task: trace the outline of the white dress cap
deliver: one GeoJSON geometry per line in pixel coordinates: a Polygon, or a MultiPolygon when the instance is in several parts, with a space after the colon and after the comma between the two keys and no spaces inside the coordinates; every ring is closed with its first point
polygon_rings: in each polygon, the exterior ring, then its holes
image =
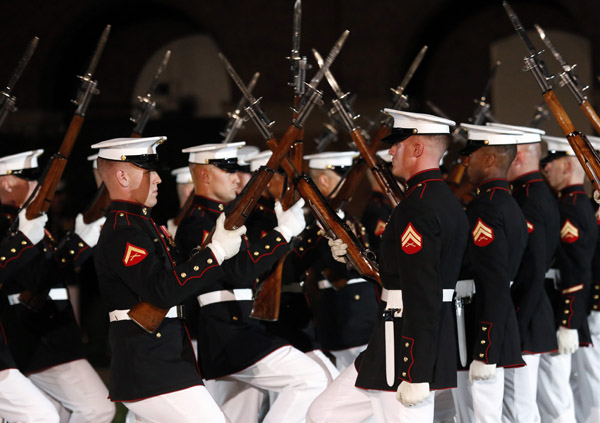
{"type": "Polygon", "coordinates": [[[380,157],[386,162],[391,163],[392,161],[392,157],[389,153],[389,149],[383,149],[385,150],[381,150],[377,151],[376,155],[380,157]]]}
{"type": "Polygon", "coordinates": [[[459,155],[468,155],[480,148],[485,146],[504,145],[516,145],[517,143],[518,136],[523,135],[523,132],[509,129],[483,125],[475,125],[464,123],[459,125],[468,131],[468,139],[467,144],[459,153],[459,155]]]}
{"type": "Polygon", "coordinates": [[[382,111],[391,116],[394,120],[393,127],[390,134],[381,140],[392,144],[406,139],[413,135],[427,135],[450,134],[450,127],[455,125],[454,121],[433,115],[418,113],[395,110],[395,109],[386,108],[382,111]]]}
{"type": "Polygon", "coordinates": [[[575,156],[574,150],[572,148],[568,140],[565,136],[560,137],[544,135],[542,138],[547,144],[548,155],[555,154],[558,156],[563,156],[567,155],[571,156],[575,156]]]}
{"type": "Polygon", "coordinates": [[[519,131],[524,134],[517,136],[517,144],[523,144],[536,143],[541,142],[541,136],[545,134],[545,131],[540,129],[524,126],[520,126],[510,125],[492,122],[489,122],[485,125],[489,126],[519,131]]]}
{"type": "Polygon", "coordinates": [[[343,152],[325,152],[304,156],[304,160],[308,160],[308,167],[312,169],[328,169],[336,171],[351,167],[353,163],[353,159],[359,155],[359,153],[354,151],[345,151],[343,152]]]}
{"type": "Polygon", "coordinates": [[[221,160],[227,160],[236,159],[233,161],[237,164],[238,151],[239,151],[241,147],[245,145],[244,140],[239,142],[229,143],[222,143],[204,144],[187,148],[182,150],[183,153],[190,153],[188,162],[192,163],[201,164],[216,164],[212,162],[217,162],[221,160]]]}
{"type": "Polygon", "coordinates": [[[184,184],[193,183],[192,176],[190,171],[189,166],[187,166],[183,167],[177,168],[171,171],[171,175],[175,176],[176,182],[176,183],[180,184],[184,184]]]}
{"type": "Polygon", "coordinates": [[[91,148],[99,149],[98,157],[109,160],[124,161],[129,161],[130,156],[135,156],[156,155],[157,146],[163,143],[167,138],[163,136],[155,136],[157,137],[135,138],[115,138],[92,145],[91,148]]]}
{"type": "Polygon", "coordinates": [[[257,146],[244,145],[238,150],[237,155],[237,162],[240,167],[248,167],[252,158],[259,154],[260,150],[257,146]]]}
{"type": "Polygon", "coordinates": [[[22,174],[29,169],[38,169],[38,157],[43,154],[44,150],[42,149],[38,149],[7,156],[0,158],[0,176],[9,175],[17,175],[22,174]]]}
{"type": "Polygon", "coordinates": [[[272,155],[272,151],[270,150],[266,150],[262,152],[261,152],[250,159],[249,164],[250,168],[250,172],[254,172],[262,166],[266,165],[268,161],[271,157],[272,155]]]}
{"type": "Polygon", "coordinates": [[[93,169],[97,169],[97,163],[98,153],[91,155],[87,157],[87,160],[92,162],[93,169]]]}

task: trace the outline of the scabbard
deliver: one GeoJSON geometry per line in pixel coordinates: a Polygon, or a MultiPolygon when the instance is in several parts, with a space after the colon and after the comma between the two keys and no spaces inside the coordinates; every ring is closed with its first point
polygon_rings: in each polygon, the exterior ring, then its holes
{"type": "Polygon", "coordinates": [[[384,312],[384,316],[385,324],[384,322],[385,336],[385,351],[386,373],[386,381],[389,387],[394,386],[395,376],[395,355],[394,332],[394,323],[393,319],[394,311],[392,310],[387,310],[384,312]]]}
{"type": "Polygon", "coordinates": [[[466,334],[465,327],[464,308],[463,299],[457,296],[454,301],[456,317],[457,331],[458,344],[459,356],[460,362],[463,367],[466,367],[467,361],[466,334]]]}

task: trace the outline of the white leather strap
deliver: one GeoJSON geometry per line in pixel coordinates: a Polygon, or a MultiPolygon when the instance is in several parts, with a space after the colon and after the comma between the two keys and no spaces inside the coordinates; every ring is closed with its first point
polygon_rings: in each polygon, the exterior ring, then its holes
{"type": "MultiPolygon", "coordinates": [[[[318,284],[319,289],[326,289],[333,288],[333,286],[328,280],[324,279],[319,281],[318,284]]],[[[361,278],[352,278],[354,279],[349,279],[345,285],[349,285],[359,283],[367,282],[365,279],[361,278]]]]}
{"type": "MultiPolygon", "coordinates": [[[[130,316],[128,315],[129,309],[122,310],[114,310],[109,313],[109,318],[110,322],[126,320],[131,320],[130,316]]],[[[170,308],[164,318],[178,318],[177,308],[176,306],[170,308]]]]}
{"type": "Polygon", "coordinates": [[[206,306],[210,304],[231,301],[251,301],[253,298],[252,289],[235,289],[233,290],[227,290],[215,291],[203,294],[197,297],[200,307],[206,306]]]}
{"type": "MultiPolygon", "coordinates": [[[[394,293],[393,295],[399,295],[401,296],[402,291],[400,290],[388,290],[384,288],[383,287],[381,297],[382,301],[389,302],[388,300],[390,297],[390,293],[394,293]],[[400,293],[398,294],[394,294],[396,293],[400,293]]],[[[451,302],[453,297],[454,291],[453,289],[444,289],[442,290],[443,298],[443,302],[451,302]]],[[[394,308],[396,307],[391,307],[394,308]]]]}
{"type": "MultiPolygon", "coordinates": [[[[54,288],[49,291],[48,297],[55,301],[60,300],[69,300],[67,288],[54,288]]],[[[20,297],[20,293],[19,293],[8,295],[8,301],[10,305],[20,304],[19,295],[20,297]]]]}

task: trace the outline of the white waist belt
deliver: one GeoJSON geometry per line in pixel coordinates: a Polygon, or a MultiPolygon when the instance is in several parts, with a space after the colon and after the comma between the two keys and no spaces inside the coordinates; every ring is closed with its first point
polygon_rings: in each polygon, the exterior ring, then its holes
{"type": "MultiPolygon", "coordinates": [[[[53,300],[69,300],[67,288],[52,288],[47,296],[53,300]]],[[[19,297],[21,293],[14,294],[8,295],[8,300],[10,305],[14,305],[20,303],[19,297]]]]}
{"type": "MultiPolygon", "coordinates": [[[[458,298],[472,297],[476,292],[476,288],[475,283],[473,279],[467,280],[461,280],[457,281],[455,290],[458,298]]],[[[509,286],[513,285],[514,281],[510,281],[509,286]]]]}
{"type": "MultiPolygon", "coordinates": [[[[128,308],[123,310],[114,310],[109,313],[109,318],[110,322],[126,320],[132,320],[128,314],[130,310],[128,308]]],[[[177,310],[177,306],[170,308],[164,318],[177,318],[178,316],[177,310]]]]}
{"type": "Polygon", "coordinates": [[[200,307],[206,306],[210,304],[231,301],[241,301],[252,300],[253,298],[252,290],[248,288],[242,289],[226,290],[216,291],[203,294],[197,297],[200,307]]]}
{"type": "MultiPolygon", "coordinates": [[[[451,302],[453,297],[454,291],[453,289],[444,289],[442,290],[443,298],[443,302],[451,302]]],[[[388,296],[390,295],[389,290],[388,290],[384,288],[383,287],[381,297],[382,301],[384,301],[388,302],[388,296]]],[[[399,290],[392,290],[395,291],[401,291],[399,290]]]]}
{"type": "Polygon", "coordinates": [[[560,278],[560,270],[558,269],[551,268],[550,270],[549,268],[545,274],[545,278],[554,280],[558,278],[560,278]]]}
{"type": "MultiPolygon", "coordinates": [[[[328,280],[324,279],[319,281],[318,284],[319,289],[324,289],[333,288],[333,286],[328,280]]],[[[349,279],[345,285],[349,285],[359,283],[367,282],[365,279],[361,278],[352,278],[354,279],[349,279]]]]}

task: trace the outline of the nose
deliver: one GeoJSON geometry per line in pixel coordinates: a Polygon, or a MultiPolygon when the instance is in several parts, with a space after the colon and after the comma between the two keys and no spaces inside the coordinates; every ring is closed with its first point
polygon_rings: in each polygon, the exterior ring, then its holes
{"type": "Polygon", "coordinates": [[[153,183],[158,185],[159,184],[163,181],[161,179],[157,172],[152,172],[153,174],[153,183]]]}

